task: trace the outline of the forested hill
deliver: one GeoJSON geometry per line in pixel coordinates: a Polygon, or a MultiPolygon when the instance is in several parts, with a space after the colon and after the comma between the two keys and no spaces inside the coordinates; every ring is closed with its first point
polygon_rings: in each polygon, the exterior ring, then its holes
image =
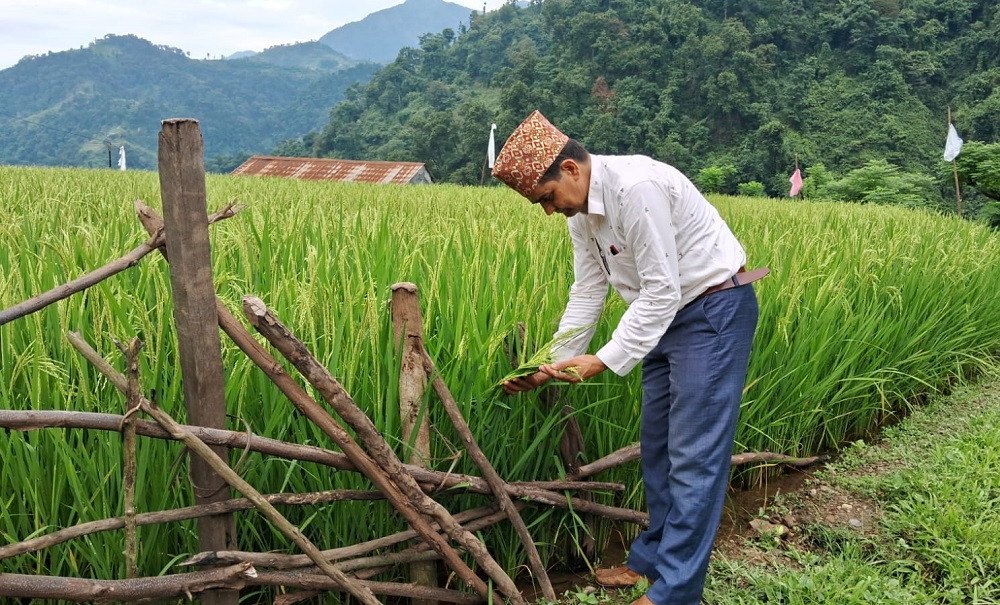
{"type": "Polygon", "coordinates": [[[155,169],[160,120],[173,117],[192,117],[200,120],[209,167],[217,156],[270,151],[280,140],[297,136],[326,124],[330,107],[344,98],[344,90],[353,83],[367,81],[378,66],[369,63],[332,71],[351,62],[323,46],[313,43],[321,52],[308,46],[271,49],[250,59],[205,61],[189,59],[181,50],[154,44],[134,36],[107,36],[84,48],[22,59],[18,64],[0,72],[0,163],[87,166],[107,166],[109,143],[116,163],[119,146],[125,145],[128,168],[155,169]],[[309,60],[316,69],[290,68],[295,61],[309,60]]]}
{"type": "Polygon", "coordinates": [[[417,47],[419,37],[426,32],[437,32],[447,27],[458,29],[468,25],[472,9],[458,4],[441,0],[406,0],[402,3],[367,15],[364,19],[341,26],[320,37],[319,42],[354,59],[387,63],[392,61],[403,46],[417,47]]]}
{"type": "Polygon", "coordinates": [[[422,36],[420,49],[405,50],[365,86],[350,92],[321,133],[298,145],[298,152],[339,157],[425,161],[436,180],[480,183],[491,122],[498,124],[498,148],[520,120],[536,107],[596,153],[647,153],[689,172],[719,166],[726,180],[722,190],[734,191],[739,183],[760,181],[772,195],[786,194],[796,155],[802,168],[825,166],[825,175],[841,175],[871,160],[884,160],[905,170],[937,176],[945,167],[941,159],[950,104],[956,126],[967,141],[998,142],[1000,125],[1000,6],[993,0],[535,0],[524,9],[511,4],[485,15],[475,15],[467,31],[422,36]]]}

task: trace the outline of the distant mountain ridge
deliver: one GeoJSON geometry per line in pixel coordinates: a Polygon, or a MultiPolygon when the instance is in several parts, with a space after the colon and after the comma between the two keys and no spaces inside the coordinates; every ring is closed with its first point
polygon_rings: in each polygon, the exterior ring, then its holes
{"type": "Polygon", "coordinates": [[[324,126],[331,108],[344,98],[344,91],[353,84],[367,82],[382,63],[392,62],[404,46],[419,46],[419,36],[451,28],[458,33],[468,25],[474,10],[442,0],[407,0],[402,4],[373,13],[360,21],[332,30],[319,41],[277,45],[260,52],[238,52],[222,60],[194,60],[182,49],[156,44],[132,35],[108,35],[83,48],[24,57],[17,65],[0,71],[0,163],[85,166],[106,166],[108,146],[126,146],[129,168],[156,168],[156,137],[160,120],[173,117],[195,117],[201,121],[207,159],[271,152],[280,141],[299,138],[324,126]]]}
{"type": "Polygon", "coordinates": [[[328,46],[314,41],[309,42],[288,44],[274,46],[257,53],[252,52],[238,53],[226,58],[230,60],[242,60],[260,63],[265,63],[282,67],[311,69],[329,71],[337,71],[357,65],[360,61],[351,59],[336,51],[328,46]]]}
{"type": "Polygon", "coordinates": [[[314,130],[326,122],[329,108],[341,100],[348,85],[367,81],[378,67],[374,63],[361,64],[337,71],[321,67],[336,62],[336,54],[319,44],[301,49],[277,48],[255,60],[192,60],[180,49],[156,45],[137,37],[108,35],[85,48],[26,58],[0,73],[0,163],[106,167],[108,146],[125,146],[129,168],[156,169],[157,137],[161,119],[192,116],[201,122],[206,157],[271,151],[278,142],[314,130]],[[282,67],[280,63],[293,61],[285,55],[305,52],[320,61],[314,69],[282,67]]]}
{"type": "Polygon", "coordinates": [[[458,32],[463,25],[467,27],[474,9],[441,0],[407,0],[402,4],[372,13],[362,20],[344,25],[329,32],[320,38],[319,42],[352,59],[389,63],[397,57],[400,50],[405,46],[418,47],[420,35],[427,33],[438,33],[448,27],[458,32]]]}

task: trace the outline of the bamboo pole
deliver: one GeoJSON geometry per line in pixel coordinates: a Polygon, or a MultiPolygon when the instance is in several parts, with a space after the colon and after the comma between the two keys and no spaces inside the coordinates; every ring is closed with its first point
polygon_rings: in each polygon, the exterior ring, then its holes
{"type": "Polygon", "coordinates": [[[41,310],[45,307],[94,285],[137,264],[139,260],[155,250],[163,241],[162,235],[155,235],[124,256],[78,278],[22,302],[0,312],[0,325],[41,310]]]}
{"type": "Polygon", "coordinates": [[[276,348],[288,359],[355,432],[384,470],[396,479],[398,487],[420,512],[436,519],[446,533],[469,553],[508,599],[518,604],[525,604],[524,598],[510,577],[496,562],[481,542],[458,524],[446,509],[425,494],[411,475],[406,470],[368,417],[359,409],[347,393],[325,367],[318,363],[302,342],[295,337],[266,306],[259,298],[243,297],[244,313],[252,325],[276,348]]]}
{"type": "MultiPolygon", "coordinates": [[[[13,574],[0,574],[0,597],[7,599],[50,599],[66,602],[102,603],[128,601],[142,601],[184,598],[192,600],[194,595],[217,589],[238,590],[248,586],[282,586],[303,589],[346,592],[344,586],[326,576],[296,572],[269,572],[259,573],[249,564],[241,563],[232,566],[205,571],[123,580],[97,580],[63,577],[13,574]]],[[[425,598],[464,605],[474,605],[484,602],[476,595],[448,589],[419,587],[408,584],[386,582],[358,581],[359,585],[372,593],[390,597],[425,598]]],[[[279,596],[275,603],[285,602],[279,596]]]]}

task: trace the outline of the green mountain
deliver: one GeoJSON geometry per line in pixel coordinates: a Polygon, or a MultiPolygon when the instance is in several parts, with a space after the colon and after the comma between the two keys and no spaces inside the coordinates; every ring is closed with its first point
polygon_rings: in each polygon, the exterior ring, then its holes
{"type": "Polygon", "coordinates": [[[344,98],[344,91],[352,84],[368,81],[377,66],[367,63],[332,72],[344,59],[315,44],[299,49],[280,47],[266,51],[260,59],[202,61],[190,59],[179,49],[155,45],[135,36],[106,36],[85,48],[25,58],[11,68],[0,71],[0,163],[106,167],[109,146],[116,150],[124,144],[129,168],[155,169],[160,120],[186,116],[200,120],[207,158],[238,154],[268,152],[280,141],[320,127],[328,121],[329,108],[344,98]],[[289,56],[309,54],[313,69],[282,67],[294,63],[289,56]]]}
{"type": "Polygon", "coordinates": [[[632,0],[534,0],[524,9],[510,3],[485,15],[474,15],[468,30],[423,36],[419,48],[404,51],[365,86],[350,90],[323,131],[302,142],[310,154],[350,158],[422,161],[437,180],[478,184],[483,175],[490,124],[497,123],[497,147],[521,120],[536,108],[596,153],[645,153],[674,164],[693,176],[714,166],[722,178],[718,191],[736,192],[737,185],[758,182],[770,195],[788,195],[788,178],[797,161],[806,173],[833,179],[871,162],[886,160],[902,170],[934,176],[944,192],[951,169],[941,160],[950,105],[957,129],[967,141],[1000,142],[1000,6],[993,0],[632,0]]]}
{"type": "Polygon", "coordinates": [[[352,60],[326,45],[313,41],[302,43],[297,43],[274,46],[257,53],[246,51],[232,55],[226,58],[232,60],[244,60],[252,62],[269,64],[282,67],[311,69],[325,71],[339,71],[357,65],[360,61],[352,60]]]}
{"type": "Polygon", "coordinates": [[[320,38],[319,42],[353,59],[387,63],[393,61],[404,46],[417,47],[421,36],[428,33],[437,33],[447,28],[457,31],[469,25],[472,9],[442,0],[407,0],[402,4],[372,13],[360,21],[347,24],[331,31],[320,38]]]}

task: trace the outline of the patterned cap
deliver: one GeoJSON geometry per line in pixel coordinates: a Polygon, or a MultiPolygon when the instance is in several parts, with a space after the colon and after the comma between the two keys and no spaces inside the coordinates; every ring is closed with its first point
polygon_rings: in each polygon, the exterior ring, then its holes
{"type": "Polygon", "coordinates": [[[562,150],[569,138],[548,121],[539,111],[536,110],[521,123],[509,137],[496,160],[491,174],[528,199],[541,178],[562,150]]]}

